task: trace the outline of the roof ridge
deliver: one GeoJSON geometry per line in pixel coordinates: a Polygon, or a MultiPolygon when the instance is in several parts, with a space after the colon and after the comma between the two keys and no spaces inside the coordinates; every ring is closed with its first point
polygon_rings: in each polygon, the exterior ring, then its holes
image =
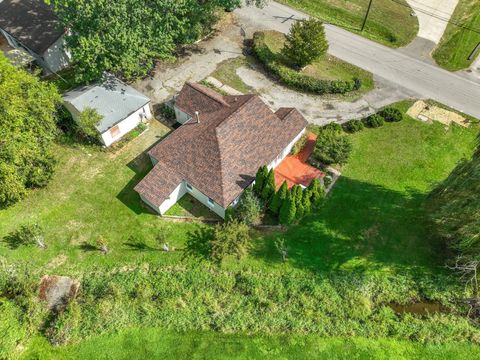
{"type": "Polygon", "coordinates": [[[276,116],[281,120],[283,120],[295,110],[297,109],[293,107],[280,107],[275,113],[276,116]],[[287,110],[287,112],[281,117],[279,116],[279,112],[282,110],[287,110]]]}
{"type": "Polygon", "coordinates": [[[218,98],[217,96],[213,96],[210,92],[206,91],[209,88],[207,88],[202,85],[195,83],[191,82],[187,82],[186,84],[191,87],[195,90],[198,91],[204,95],[215,101],[220,104],[227,107],[230,107],[230,103],[229,105],[223,98],[222,95],[218,94],[218,98]]]}
{"type": "Polygon", "coordinates": [[[259,96],[257,95],[250,94],[250,98],[246,101],[234,111],[230,114],[220,123],[214,127],[215,133],[216,144],[219,155],[220,170],[221,178],[220,186],[221,188],[222,199],[223,201],[226,197],[224,186],[224,181],[227,174],[224,171],[224,167],[223,165],[225,160],[224,159],[223,153],[220,148],[219,132],[218,131],[224,124],[242,109],[251,101],[257,98],[261,100],[259,96]]]}
{"type": "Polygon", "coordinates": [[[215,126],[215,130],[216,130],[223,126],[232,116],[236,114],[246,106],[252,100],[257,98],[261,100],[258,95],[249,94],[244,96],[250,96],[242,105],[238,107],[231,113],[222,120],[219,124],[215,126]]]}

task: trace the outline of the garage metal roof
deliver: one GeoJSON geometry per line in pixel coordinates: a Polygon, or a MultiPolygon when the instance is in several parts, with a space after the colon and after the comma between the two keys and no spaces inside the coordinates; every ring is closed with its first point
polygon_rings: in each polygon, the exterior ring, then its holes
{"type": "Polygon", "coordinates": [[[114,126],[150,102],[150,99],[130,86],[124,83],[111,74],[105,74],[102,80],[98,83],[77,88],[64,94],[63,98],[65,102],[70,104],[76,109],[81,112],[87,108],[93,108],[104,118],[96,128],[102,133],[114,126]]]}

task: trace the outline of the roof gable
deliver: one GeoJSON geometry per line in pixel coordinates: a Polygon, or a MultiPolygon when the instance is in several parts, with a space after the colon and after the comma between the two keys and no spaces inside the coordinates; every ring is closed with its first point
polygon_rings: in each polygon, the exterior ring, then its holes
{"type": "Polygon", "coordinates": [[[175,102],[176,106],[192,117],[195,115],[195,112],[208,112],[206,113],[217,111],[230,106],[221,95],[208,88],[191,82],[187,82],[182,89],[179,95],[176,97],[175,102]]]}

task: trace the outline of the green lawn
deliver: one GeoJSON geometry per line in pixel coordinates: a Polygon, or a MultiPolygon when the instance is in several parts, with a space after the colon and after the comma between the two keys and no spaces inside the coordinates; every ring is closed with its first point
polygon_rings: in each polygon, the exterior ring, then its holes
{"type": "MultiPolygon", "coordinates": [[[[361,95],[373,89],[374,85],[373,77],[371,73],[328,54],[311,64],[307,66],[303,71],[304,74],[309,75],[315,78],[323,80],[339,80],[350,81],[354,78],[359,78],[362,82],[362,86],[360,90],[351,92],[344,95],[327,95],[325,96],[340,98],[357,98],[361,95]]],[[[265,31],[265,43],[274,54],[281,57],[281,51],[284,45],[285,39],[284,34],[276,31],[265,31]]]]}
{"type": "Polygon", "coordinates": [[[252,93],[253,89],[244,83],[240,77],[236,73],[237,69],[245,66],[249,66],[249,59],[243,56],[241,56],[236,58],[227,60],[218,65],[217,69],[210,75],[225,84],[245,94],[252,93]]]}
{"type": "MultiPolygon", "coordinates": [[[[32,192],[27,198],[11,208],[0,210],[0,238],[27,221],[37,221],[45,230],[48,249],[43,251],[33,247],[9,248],[5,242],[0,242],[0,266],[25,265],[27,271],[18,271],[13,285],[4,287],[8,277],[0,272],[0,335],[17,354],[21,351],[18,342],[35,358],[97,358],[100,351],[106,351],[113,358],[160,357],[166,351],[177,358],[194,353],[199,359],[222,355],[234,357],[302,356],[309,358],[323,351],[326,357],[348,358],[346,352],[389,358],[400,352],[404,357],[463,358],[477,350],[465,345],[422,346],[418,343],[478,342],[480,330],[465,317],[455,298],[463,295],[463,286],[445,274],[443,247],[432,241],[425,227],[424,200],[436,182],[442,181],[462,158],[471,155],[478,128],[446,127],[436,123],[430,125],[408,118],[398,123],[388,123],[377,129],[367,129],[352,135],[353,151],[350,161],[343,169],[343,175],[320,209],[284,233],[255,233],[250,256],[240,261],[229,259],[219,266],[205,257],[210,227],[206,225],[168,222],[146,209],[132,189],[152,166],[142,152],[168,133],[167,129],[156,123],[146,132],[115,152],[65,144],[57,147],[60,162],[54,179],[46,188],[32,192]],[[82,285],[78,300],[57,317],[48,317],[36,298],[38,279],[46,273],[68,275],[81,279],[82,285]],[[441,302],[454,312],[421,316],[395,314],[388,303],[408,303],[423,300],[441,302]],[[112,252],[105,256],[88,245],[102,235],[107,241],[112,252]],[[155,239],[160,231],[166,232],[175,252],[164,253],[155,239]],[[282,262],[273,242],[283,236],[289,249],[287,263],[282,262]],[[46,336],[68,346],[51,349],[45,343],[46,336]],[[156,329],[124,331],[129,328],[146,326],[156,329]],[[241,334],[265,335],[272,338],[248,337],[241,334]],[[166,329],[189,332],[185,334],[166,332],[166,329]],[[396,342],[403,339],[416,341],[411,343],[396,342]],[[346,342],[331,337],[350,338],[346,342]],[[8,296],[14,288],[16,296],[8,296]],[[372,340],[387,337],[391,340],[372,340]]],[[[396,105],[405,111],[410,102],[396,105]]]]}
{"type": "Polygon", "coordinates": [[[350,31],[362,34],[364,36],[392,47],[396,47],[405,46],[414,39],[418,31],[418,22],[416,18],[411,16],[411,9],[405,0],[391,1],[393,0],[374,0],[373,4],[367,25],[363,33],[360,32],[361,26],[368,7],[369,0],[330,0],[326,1],[310,0],[279,0],[279,2],[305,12],[322,20],[345,28],[350,31]]]}
{"type": "Polygon", "coordinates": [[[433,57],[440,66],[452,71],[468,68],[472,63],[474,59],[469,61],[468,58],[475,47],[480,41],[480,2],[477,0],[460,0],[439,45],[433,53],[433,57]]]}
{"type": "Polygon", "coordinates": [[[36,359],[40,360],[51,359],[154,359],[310,359],[409,359],[478,359],[480,355],[480,348],[466,343],[450,343],[442,345],[432,345],[424,346],[410,342],[387,339],[373,340],[362,338],[334,338],[328,339],[312,336],[282,336],[268,337],[240,335],[229,335],[207,332],[183,333],[170,332],[158,329],[147,328],[124,331],[117,334],[101,336],[76,345],[54,348],[38,340],[36,349],[25,354],[24,359],[36,359]]]}
{"type": "Polygon", "coordinates": [[[193,224],[173,224],[163,220],[143,205],[133,188],[146,174],[151,168],[150,160],[142,152],[166,134],[168,129],[156,121],[146,132],[115,151],[66,144],[57,146],[56,152],[60,158],[56,173],[51,183],[44,189],[32,191],[25,200],[9,208],[0,210],[0,239],[26,222],[36,222],[44,228],[47,250],[43,251],[34,248],[22,247],[14,250],[9,248],[5,242],[0,241],[0,257],[4,257],[12,261],[28,261],[37,266],[55,269],[67,267],[88,268],[95,264],[123,264],[130,261],[157,258],[157,261],[170,261],[171,257],[161,256],[155,249],[160,248],[155,239],[159,231],[166,231],[169,236],[169,243],[177,248],[183,243],[186,233],[198,226],[193,224]],[[103,256],[98,252],[92,251],[91,245],[100,237],[104,237],[112,252],[107,256],[103,256]],[[153,251],[137,251],[143,248],[153,251]]]}
{"type": "MultiPolygon", "coordinates": [[[[407,269],[413,267],[432,269],[442,265],[445,256],[437,244],[431,242],[424,224],[425,213],[422,207],[426,196],[436,183],[444,179],[462,158],[471,156],[478,130],[452,126],[447,132],[442,124],[436,123],[430,125],[408,118],[399,123],[387,123],[381,128],[364,130],[351,136],[353,143],[353,153],[333,191],[319,212],[303,220],[301,224],[292,228],[286,235],[291,249],[291,264],[326,272],[341,269],[366,271],[376,269],[407,269]]],[[[405,102],[398,105],[405,112],[410,102],[405,102]]]]}

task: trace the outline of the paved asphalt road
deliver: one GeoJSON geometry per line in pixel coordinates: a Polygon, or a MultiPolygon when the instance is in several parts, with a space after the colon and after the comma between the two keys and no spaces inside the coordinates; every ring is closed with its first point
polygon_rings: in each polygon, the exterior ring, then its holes
{"type": "MultiPolygon", "coordinates": [[[[332,25],[326,25],[326,33],[330,44],[329,53],[341,59],[371,72],[376,75],[386,79],[417,94],[421,98],[428,98],[432,99],[480,119],[480,83],[447,71],[436,66],[416,59],[396,50],[382,45],[332,25]]],[[[269,5],[263,9],[259,9],[252,7],[246,7],[236,10],[238,20],[248,33],[258,29],[272,29],[286,33],[295,19],[306,18],[305,14],[271,1],[269,5]]]]}

